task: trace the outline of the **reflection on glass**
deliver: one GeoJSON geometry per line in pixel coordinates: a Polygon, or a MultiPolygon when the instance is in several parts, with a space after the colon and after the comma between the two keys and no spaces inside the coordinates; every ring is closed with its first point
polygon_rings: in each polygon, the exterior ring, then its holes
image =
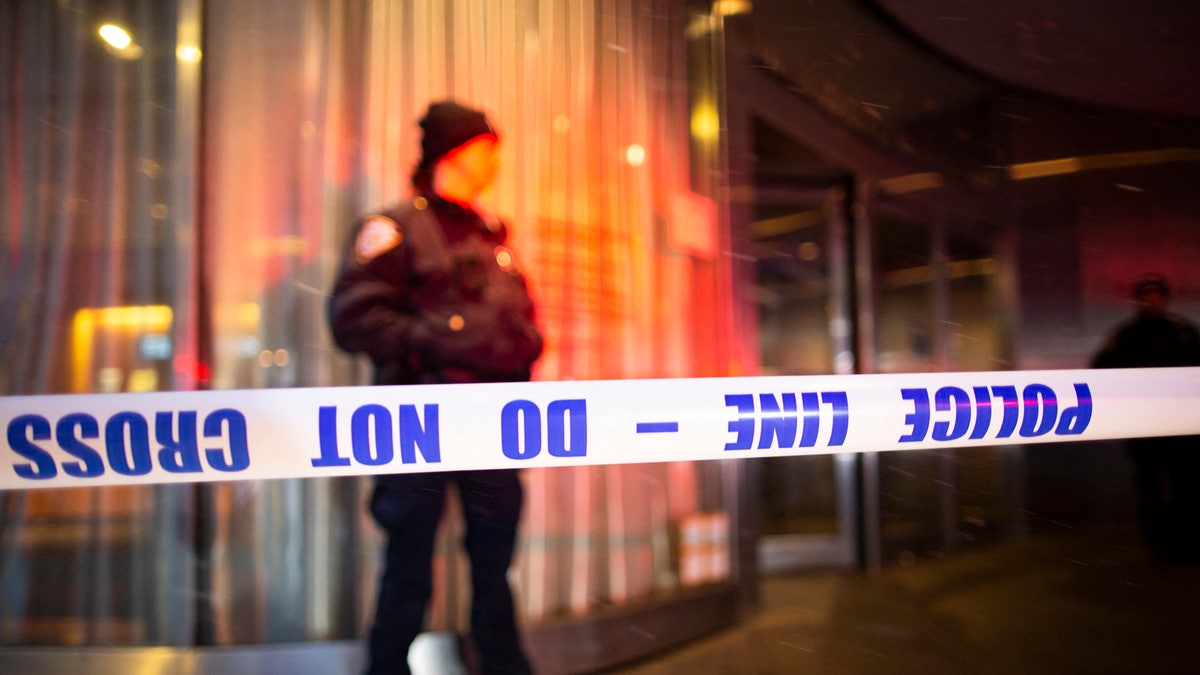
{"type": "MultiPolygon", "coordinates": [[[[764,375],[814,375],[835,372],[835,355],[846,343],[847,318],[841,314],[835,271],[840,251],[833,241],[844,228],[844,178],[806,146],[762,120],[753,121],[756,193],[754,221],[750,226],[756,264],[756,297],[761,370],[764,375]]],[[[853,558],[852,534],[845,513],[848,487],[841,482],[837,456],[821,455],[761,458],[761,540],[759,544],[759,568],[766,572],[779,572],[816,564],[848,564],[853,558]]]]}
{"type": "MultiPolygon", "coordinates": [[[[935,368],[934,281],[933,240],[928,225],[881,213],[872,224],[875,258],[876,288],[877,361],[880,372],[925,372],[935,368]]],[[[945,539],[942,468],[946,460],[939,451],[907,451],[902,453],[882,453],[879,457],[879,499],[882,561],[886,564],[914,560],[916,556],[944,550],[945,539]]]]}
{"type": "MultiPolygon", "coordinates": [[[[1004,308],[998,288],[999,267],[993,245],[981,235],[970,238],[901,217],[885,215],[874,223],[877,273],[879,367],[886,372],[915,372],[931,370],[980,371],[999,369],[1005,364],[1003,322],[1004,308]]],[[[881,454],[879,460],[881,547],[884,563],[910,563],[923,556],[938,555],[993,539],[1009,531],[1013,520],[1012,449],[981,447],[944,451],[913,451],[881,454]]]]}
{"type": "MultiPolygon", "coordinates": [[[[956,371],[983,371],[1004,369],[1008,362],[1004,351],[1003,312],[1008,311],[1003,305],[998,287],[998,263],[994,244],[984,238],[970,238],[952,233],[947,236],[946,276],[949,298],[949,314],[946,324],[949,367],[956,371]]],[[[957,543],[965,547],[994,540],[1011,531],[1015,508],[1012,464],[1017,450],[1006,447],[962,448],[955,453],[953,481],[956,491],[954,526],[957,543]]]]}
{"type": "MultiPolygon", "coordinates": [[[[759,207],[759,218],[753,227],[757,244],[759,328],[763,374],[796,375],[829,373],[832,368],[827,232],[825,213],[820,204],[808,209],[785,205],[770,206],[762,203],[759,207]]],[[[838,530],[837,505],[832,455],[831,456],[763,458],[763,536],[836,534],[838,530]]]]}
{"type": "MultiPolygon", "coordinates": [[[[686,90],[683,55],[656,34],[663,27],[682,35],[685,15],[650,15],[639,7],[529,1],[490,6],[464,2],[433,12],[420,3],[317,3],[312,12],[300,12],[289,2],[206,1],[205,69],[206,221],[214,359],[214,389],[359,384],[365,369],[335,350],[327,335],[325,308],[329,284],[348,228],[364,212],[408,200],[411,173],[419,154],[417,117],[430,101],[452,97],[488,110],[501,136],[501,176],[488,205],[507,222],[519,265],[529,280],[547,345],[534,377],[551,380],[728,374],[737,346],[726,332],[732,299],[724,287],[714,193],[691,184],[689,138],[670,129],[686,129],[690,117],[685,96],[661,96],[660,85],[686,90]],[[463,55],[452,62],[428,57],[431,53],[463,55]]],[[[685,584],[718,585],[729,577],[691,566],[718,550],[731,570],[729,548],[683,540],[700,523],[725,522],[723,468],[711,463],[618,466],[525,471],[526,503],[514,573],[518,611],[526,622],[578,616],[675,591],[685,584]]],[[[340,617],[369,614],[379,570],[379,533],[365,515],[357,484],[324,495],[317,486],[282,482],[251,486],[212,486],[212,640],[220,645],[356,635],[360,622],[323,622],[311,605],[336,607],[340,617]],[[354,554],[342,557],[317,545],[332,539],[346,542],[354,554]],[[349,537],[335,530],[339,522],[354,523],[349,537]]],[[[429,630],[460,630],[468,623],[469,582],[452,498],[439,538],[429,630]]]]}
{"type": "Polygon", "coordinates": [[[174,315],[168,305],[79,309],[73,317],[71,341],[73,392],[82,393],[95,391],[101,393],[157,391],[160,382],[169,382],[172,352],[170,333],[174,315]]]}
{"type": "Polygon", "coordinates": [[[873,224],[874,245],[876,256],[875,269],[878,276],[876,312],[878,364],[878,372],[927,372],[934,369],[934,273],[932,255],[932,242],[928,228],[922,224],[880,215],[873,224]]]}
{"type": "MultiPolygon", "coordinates": [[[[69,3],[8,2],[0,6],[0,22],[10,39],[0,53],[0,190],[4,190],[2,312],[6,318],[0,332],[0,394],[154,391],[191,386],[195,365],[190,285],[196,251],[190,214],[195,156],[189,151],[195,133],[184,72],[174,56],[177,28],[187,13],[175,2],[132,1],[118,11],[111,3],[82,0],[69,3]]],[[[157,645],[186,643],[193,599],[189,548],[192,488],[185,486],[44,489],[0,494],[0,643],[7,645],[157,645]]],[[[76,428],[83,443],[101,448],[100,432],[80,417],[76,428]]]]}

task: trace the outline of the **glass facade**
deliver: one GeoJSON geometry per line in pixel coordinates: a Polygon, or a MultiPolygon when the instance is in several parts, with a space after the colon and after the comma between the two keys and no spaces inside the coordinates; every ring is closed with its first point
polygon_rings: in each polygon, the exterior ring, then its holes
{"type": "MultiPolygon", "coordinates": [[[[765,375],[814,375],[852,372],[848,270],[847,232],[850,174],[821,160],[810,148],[761,118],[751,120],[755,191],[754,219],[749,228],[756,265],[756,304],[761,373],[765,375]]],[[[759,568],[765,572],[789,570],[815,565],[849,565],[854,563],[856,494],[853,484],[854,458],[849,456],[820,455],[766,458],[762,460],[761,502],[762,516],[759,568]]]]}
{"type": "MultiPolygon", "coordinates": [[[[197,256],[196,207],[200,14],[196,3],[137,3],[116,9],[108,3],[2,3],[0,17],[6,48],[0,51],[0,104],[5,122],[0,126],[0,171],[7,195],[0,213],[0,231],[4,232],[3,313],[0,348],[5,363],[0,388],[4,394],[141,391],[196,387],[200,376],[194,300],[197,256]]],[[[7,644],[179,644],[189,640],[189,613],[176,610],[193,602],[193,497],[189,487],[125,487],[4,493],[0,530],[0,642],[7,644]]]]}
{"type": "MultiPolygon", "coordinates": [[[[756,80],[772,60],[738,51],[729,38],[748,27],[769,38],[780,27],[739,16],[750,4],[604,0],[447,2],[71,0],[57,3],[1,3],[0,168],[9,196],[0,213],[4,250],[1,394],[114,392],[359,385],[368,381],[366,364],[336,350],[325,326],[328,288],[354,218],[404,200],[418,152],[417,119],[430,101],[452,97],[488,110],[502,137],[503,169],[488,205],[507,220],[530,281],[548,346],[534,376],[544,380],[982,370],[1012,367],[1012,246],[996,226],[904,192],[911,164],[882,162],[859,142],[930,151],[953,143],[941,125],[897,130],[822,79],[828,66],[814,57],[792,65],[805,87],[756,80]]],[[[527,501],[514,577],[518,608],[526,625],[596,616],[717,586],[751,586],[759,570],[915,561],[1011,531],[1018,452],[1009,447],[949,453],[916,452],[525,471],[527,501]]],[[[111,646],[226,646],[361,638],[373,610],[381,537],[364,510],[370,480],[353,478],[0,493],[0,645],[111,646]]],[[[439,539],[430,630],[465,629],[470,585],[453,499],[439,539]]],[[[972,100],[970,122],[987,118],[974,86],[956,74],[927,80],[972,100]]],[[[974,145],[957,157],[965,166],[994,158],[974,145]]],[[[896,110],[924,106],[895,91],[896,110]]]]}
{"type": "MultiPolygon", "coordinates": [[[[9,197],[2,213],[5,248],[3,349],[5,394],[330,386],[365,382],[366,366],[336,351],[324,326],[327,288],[353,218],[404,199],[418,151],[416,119],[432,99],[457,98],[488,110],[503,136],[503,169],[490,206],[510,220],[516,249],[524,257],[548,345],[536,376],[541,380],[722,375],[736,371],[728,262],[715,248],[724,224],[706,182],[693,183],[684,3],[539,2],[433,3],[158,1],[3,3],[1,167],[9,197]]],[[[372,611],[379,536],[365,514],[366,479],[5,492],[0,549],[0,643],[11,645],[222,645],[358,638],[372,611]]],[[[517,566],[518,603],[525,621],[576,615],[697,584],[729,581],[728,552],[715,575],[684,572],[681,533],[698,522],[724,522],[725,467],[684,463],[526,472],[527,506],[517,566]]],[[[468,591],[453,512],[442,535],[431,630],[462,628],[468,591]]]]}
{"type": "MultiPolygon", "coordinates": [[[[878,367],[882,372],[979,371],[1008,369],[1010,361],[1005,293],[1004,270],[1013,263],[1005,254],[1003,236],[986,234],[988,226],[956,229],[937,219],[927,221],[883,209],[871,222],[875,231],[878,367]]],[[[883,563],[911,563],[922,556],[936,556],[1013,533],[1016,529],[1019,449],[1009,447],[887,453],[879,456],[881,551],[883,563]]]]}
{"type": "MultiPolygon", "coordinates": [[[[999,197],[995,183],[970,172],[999,161],[987,89],[920,52],[902,49],[870,13],[851,6],[823,7],[757,2],[753,13],[727,20],[727,88],[730,183],[744,202],[731,204],[735,222],[750,223],[743,233],[756,263],[756,332],[763,374],[894,373],[1011,368],[1011,318],[1016,310],[1011,284],[1013,260],[1006,247],[1010,224],[1001,210],[980,207],[999,197]],[[886,74],[906,68],[922,74],[899,89],[886,74]],[[938,172],[922,170],[938,161],[938,172]]],[[[1020,477],[1015,472],[1020,450],[1009,448],[935,452],[882,453],[843,457],[769,459],[763,462],[760,569],[772,571],[860,562],[871,568],[934,556],[1016,532],[1020,477]]]]}

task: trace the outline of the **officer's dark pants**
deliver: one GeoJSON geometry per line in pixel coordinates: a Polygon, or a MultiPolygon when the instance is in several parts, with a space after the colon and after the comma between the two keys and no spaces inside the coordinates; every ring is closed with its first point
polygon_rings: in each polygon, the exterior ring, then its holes
{"type": "Polygon", "coordinates": [[[1200,437],[1191,436],[1132,440],[1128,443],[1134,466],[1138,501],[1138,513],[1144,538],[1152,558],[1164,563],[1200,562],[1200,437]]]}
{"type": "Polygon", "coordinates": [[[455,480],[462,501],[465,524],[464,545],[470,561],[472,585],[471,630],[483,673],[529,674],[530,666],[521,648],[507,572],[512,561],[523,494],[516,470],[496,470],[385,476],[378,481],[370,503],[370,512],[388,534],[385,568],[380,584],[376,617],[369,636],[369,674],[408,674],[407,655],[410,645],[421,631],[432,590],[432,562],[436,532],[444,507],[447,484],[455,480]]]}

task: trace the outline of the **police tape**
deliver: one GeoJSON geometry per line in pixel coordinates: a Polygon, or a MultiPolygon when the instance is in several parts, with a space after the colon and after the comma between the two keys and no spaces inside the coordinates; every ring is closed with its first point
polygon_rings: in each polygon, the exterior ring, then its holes
{"type": "Polygon", "coordinates": [[[689,461],[1000,445],[1200,434],[1200,368],[1028,371],[880,375],[750,377],[538,382],[491,384],[349,387],[0,397],[0,422],[6,430],[6,447],[0,462],[0,489],[197,482],[248,479],[312,478],[392,473],[689,461]]]}

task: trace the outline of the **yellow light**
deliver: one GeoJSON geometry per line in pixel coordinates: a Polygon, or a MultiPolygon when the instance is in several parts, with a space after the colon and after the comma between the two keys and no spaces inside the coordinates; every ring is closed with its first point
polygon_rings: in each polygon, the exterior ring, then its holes
{"type": "Polygon", "coordinates": [[[696,39],[704,37],[713,32],[719,24],[719,18],[709,14],[698,13],[691,17],[685,30],[685,36],[690,39],[696,39]]]}
{"type": "Polygon", "coordinates": [[[1200,161],[1200,148],[1165,148],[1167,149],[1103,154],[1080,157],[1071,157],[1015,164],[1007,168],[1010,180],[1024,180],[1075,173],[1086,171],[1180,162],[1200,161]]]}
{"type": "Polygon", "coordinates": [[[119,50],[127,49],[132,43],[132,39],[129,33],[123,29],[113,24],[104,24],[99,29],[99,35],[103,39],[110,45],[119,50]]]}
{"type": "Polygon", "coordinates": [[[237,319],[244,330],[248,333],[256,331],[261,317],[261,309],[259,305],[255,303],[243,303],[236,308],[237,319]]]}
{"type": "Polygon", "coordinates": [[[823,209],[817,208],[801,212],[758,221],[751,224],[751,235],[756,239],[766,238],[794,232],[822,224],[826,219],[826,215],[823,209]]]}
{"type": "MultiPolygon", "coordinates": [[[[966,260],[948,262],[946,266],[946,278],[951,279],[956,279],[985,276],[991,276],[997,274],[997,266],[995,260],[990,258],[966,260]]],[[[934,276],[932,266],[921,266],[892,271],[884,275],[884,284],[890,287],[899,287],[926,284],[932,283],[934,276]]]]}
{"type": "Polygon", "coordinates": [[[133,370],[130,374],[127,385],[126,390],[130,392],[149,392],[156,391],[159,386],[158,373],[152,368],[142,368],[133,370]]]}
{"type": "Polygon", "coordinates": [[[626,148],[625,157],[628,164],[635,167],[644,165],[646,154],[644,147],[638,144],[631,144],[626,148]]]}
{"type": "Polygon", "coordinates": [[[143,334],[159,334],[169,332],[173,318],[173,312],[169,306],[156,305],[152,306],[127,306],[79,309],[74,316],[72,333],[73,369],[73,391],[86,392],[90,384],[90,376],[92,365],[92,349],[97,328],[108,329],[135,330],[143,334]]]}
{"type": "Polygon", "coordinates": [[[1080,158],[1075,157],[1024,163],[1009,167],[1009,175],[1012,180],[1020,180],[1073,173],[1077,173],[1083,169],[1083,164],[1080,158]]]}
{"type": "Polygon", "coordinates": [[[557,115],[553,121],[553,129],[556,133],[565,134],[569,132],[571,126],[570,119],[565,115],[557,115]]]}
{"type": "Polygon", "coordinates": [[[749,0],[714,0],[712,7],[712,15],[722,17],[750,13],[752,10],[752,2],[749,0]]]}
{"type": "Polygon", "coordinates": [[[882,191],[886,194],[900,194],[927,189],[938,188],[944,184],[944,180],[941,174],[934,172],[925,172],[890,178],[881,180],[879,184],[882,191]]]}
{"type": "Polygon", "coordinates": [[[200,61],[202,57],[202,52],[198,47],[191,45],[180,45],[177,47],[176,54],[177,58],[181,61],[192,63],[196,63],[200,61]]]}
{"type": "Polygon", "coordinates": [[[111,328],[138,328],[148,332],[156,333],[165,332],[170,326],[172,318],[172,309],[167,306],[123,306],[100,308],[91,310],[85,309],[78,311],[77,316],[86,312],[95,312],[98,326],[111,328]]]}
{"type": "Polygon", "coordinates": [[[698,104],[693,112],[690,123],[691,134],[699,140],[712,141],[716,140],[719,136],[720,123],[718,114],[714,106],[709,103],[698,104]]]}

